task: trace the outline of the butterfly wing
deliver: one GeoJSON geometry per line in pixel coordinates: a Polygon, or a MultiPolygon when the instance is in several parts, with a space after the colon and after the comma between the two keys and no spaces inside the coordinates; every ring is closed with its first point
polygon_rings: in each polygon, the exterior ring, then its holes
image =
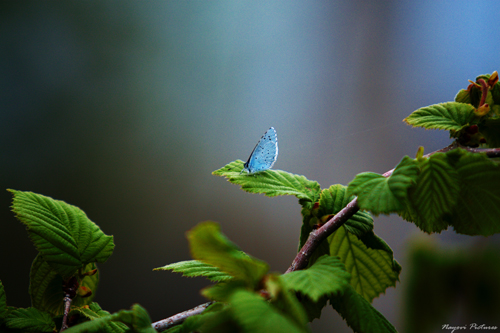
{"type": "Polygon", "coordinates": [[[273,126],[266,131],[257,144],[253,150],[248,160],[244,165],[244,170],[251,174],[254,173],[267,170],[271,168],[274,164],[277,158],[278,152],[277,134],[273,126]]]}

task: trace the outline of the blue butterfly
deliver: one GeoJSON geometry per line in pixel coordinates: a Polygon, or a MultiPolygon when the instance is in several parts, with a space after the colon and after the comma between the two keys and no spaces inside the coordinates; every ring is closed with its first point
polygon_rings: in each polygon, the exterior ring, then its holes
{"type": "Polygon", "coordinates": [[[245,171],[249,174],[257,173],[263,171],[270,169],[273,166],[277,159],[278,153],[278,149],[277,134],[274,127],[270,127],[264,134],[256,145],[244,166],[243,170],[241,172],[245,171]]]}

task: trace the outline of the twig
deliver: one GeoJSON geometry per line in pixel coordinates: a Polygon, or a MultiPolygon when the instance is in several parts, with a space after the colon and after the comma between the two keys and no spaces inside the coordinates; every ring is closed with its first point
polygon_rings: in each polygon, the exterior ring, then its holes
{"type": "Polygon", "coordinates": [[[65,305],[61,328],[60,331],[61,332],[68,328],[67,322],[71,304],[73,299],[76,295],[76,291],[78,288],[78,282],[76,278],[77,277],[72,277],[71,279],[63,284],[63,290],[65,294],[64,301],[65,305]]]}
{"type": "Polygon", "coordinates": [[[207,302],[196,307],[192,309],[182,312],[170,317],[156,322],[152,324],[153,328],[160,332],[161,332],[179,324],[183,323],[188,317],[200,314],[209,306],[214,302],[207,302]]]}
{"type": "MultiPolygon", "coordinates": [[[[311,256],[324,239],[325,239],[333,233],[355,214],[359,209],[357,202],[357,198],[355,198],[334,216],[318,229],[312,231],[300,251],[298,252],[291,265],[284,274],[305,268],[307,265],[311,256]]],[[[194,308],[157,322],[153,323],[153,327],[160,332],[174,326],[182,323],[188,317],[202,313],[213,302],[209,302],[194,308]]],[[[461,146],[454,142],[448,146],[423,156],[428,157],[436,153],[443,153],[458,148],[458,147],[474,153],[484,153],[489,157],[500,157],[500,148],[485,149],[477,148],[472,148],[461,146]]],[[[388,177],[393,174],[394,169],[392,169],[383,174],[384,177],[388,177]]]]}

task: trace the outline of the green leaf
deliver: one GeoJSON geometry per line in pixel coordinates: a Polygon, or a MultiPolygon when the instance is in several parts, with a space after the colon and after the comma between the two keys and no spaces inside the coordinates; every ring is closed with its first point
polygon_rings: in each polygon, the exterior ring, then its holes
{"type": "Polygon", "coordinates": [[[497,82],[491,89],[492,97],[494,101],[495,104],[498,105],[500,104],[500,82],[497,82]]]}
{"type": "Polygon", "coordinates": [[[0,282],[0,323],[4,322],[4,318],[6,317],[7,313],[6,295],[5,292],[4,287],[1,281],[0,282]]]}
{"type": "Polygon", "coordinates": [[[444,220],[444,215],[452,212],[458,199],[460,188],[460,182],[458,174],[453,165],[451,165],[446,154],[442,153],[435,153],[428,158],[420,160],[421,169],[421,173],[416,186],[410,192],[408,205],[412,205],[410,215],[402,215],[406,219],[414,222],[422,230],[428,233],[436,232],[440,232],[448,227],[448,222],[444,220]]]}
{"type": "Polygon", "coordinates": [[[245,281],[251,286],[255,286],[267,272],[269,268],[267,264],[242,252],[237,246],[226,238],[220,231],[219,225],[213,222],[203,222],[196,226],[187,233],[187,237],[189,241],[192,257],[207,264],[217,267],[222,271],[240,280],[245,281]]]}
{"type": "Polygon", "coordinates": [[[292,291],[287,288],[283,279],[282,280],[283,275],[280,276],[276,274],[269,274],[265,280],[265,290],[269,291],[270,297],[270,304],[284,314],[286,314],[288,318],[295,322],[300,327],[305,326],[308,322],[308,317],[302,305],[298,300],[295,292],[292,291]]]}
{"type": "Polygon", "coordinates": [[[358,204],[361,209],[370,210],[374,215],[383,214],[387,214],[399,211],[403,209],[407,194],[408,188],[414,184],[417,180],[419,171],[417,162],[406,155],[396,167],[392,175],[387,178],[379,174],[373,173],[362,173],[357,175],[348,185],[348,195],[354,194],[358,196],[358,204]]]}
{"type": "MultiPolygon", "coordinates": [[[[110,316],[109,312],[101,309],[101,307],[97,303],[93,302],[88,305],[88,307],[72,307],[69,316],[71,316],[77,313],[88,319],[92,321],[101,318],[110,316]]],[[[107,318],[105,321],[97,322],[97,324],[101,327],[99,331],[101,332],[118,333],[124,332],[128,330],[128,326],[120,322],[107,321],[107,318]]]]}
{"type": "MultiPolygon", "coordinates": [[[[318,201],[313,206],[303,202],[303,207],[301,213],[303,217],[303,224],[301,228],[301,233],[299,243],[299,251],[307,240],[314,225],[326,223],[332,217],[345,207],[355,197],[347,195],[345,186],[338,184],[321,191],[318,201]]],[[[369,212],[359,211],[344,224],[348,231],[359,236],[373,229],[373,221],[369,212]]],[[[313,264],[319,257],[329,253],[329,248],[327,242],[322,242],[312,255],[309,261],[309,265],[313,264]]]]}
{"type": "Polygon", "coordinates": [[[242,328],[244,332],[252,333],[269,332],[282,332],[290,333],[309,332],[306,326],[301,327],[278,311],[263,299],[251,292],[241,290],[234,293],[230,300],[230,303],[233,315],[236,321],[242,328]]]}
{"type": "Polygon", "coordinates": [[[138,304],[133,305],[131,310],[121,310],[116,313],[110,315],[106,315],[94,320],[85,322],[70,328],[65,331],[67,333],[101,332],[108,332],[111,330],[114,332],[120,332],[122,326],[115,324],[123,323],[135,332],[142,333],[156,333],[156,330],[152,326],[150,318],[146,310],[138,304]]]}
{"type": "Polygon", "coordinates": [[[399,279],[399,274],[401,270],[401,266],[393,259],[393,253],[389,246],[372,232],[365,234],[361,239],[347,232],[343,226],[327,238],[330,245],[330,255],[335,256],[339,256],[341,261],[345,264],[346,269],[351,275],[350,285],[369,302],[382,293],[390,286],[394,286],[399,279]]]}
{"type": "Polygon", "coordinates": [[[344,295],[340,295],[330,298],[330,302],[335,310],[343,317],[346,322],[353,330],[353,332],[364,333],[382,333],[397,332],[394,326],[362,296],[357,293],[351,286],[345,290],[344,295]]]}
{"type": "MultiPolygon", "coordinates": [[[[45,311],[55,316],[63,314],[64,308],[64,293],[62,289],[63,283],[63,279],[43,258],[39,253],[32,264],[30,275],[30,282],[29,293],[31,298],[32,306],[40,310],[45,311]]],[[[96,291],[99,278],[99,271],[93,275],[87,276],[80,280],[79,285],[89,288],[94,293],[88,297],[75,296],[72,302],[72,306],[83,306],[91,303],[96,291]]],[[[82,269],[82,273],[90,271],[96,268],[95,263],[89,263],[82,269]]]]}
{"type": "Polygon", "coordinates": [[[114,249],[113,237],[105,235],[97,225],[87,218],[84,212],[78,208],[67,203],[34,193],[9,190],[14,196],[12,208],[19,220],[27,226],[29,236],[44,259],[52,268],[66,280],[75,274],[77,270],[92,262],[105,262],[114,249]]]}
{"type": "Polygon", "coordinates": [[[480,235],[487,236],[500,232],[500,172],[499,165],[488,158],[485,154],[473,153],[467,153],[461,152],[450,152],[450,154],[463,154],[457,163],[456,168],[461,180],[461,188],[457,203],[453,212],[448,221],[454,228],[457,233],[472,235],[480,235]]]}
{"type": "Polygon", "coordinates": [[[458,131],[464,127],[469,125],[474,120],[475,116],[474,112],[475,108],[470,104],[454,102],[449,102],[445,103],[435,104],[416,110],[403,120],[408,124],[414,127],[423,127],[427,129],[437,129],[458,131]]]}
{"type": "Polygon", "coordinates": [[[249,289],[247,284],[243,281],[239,280],[229,280],[231,281],[217,283],[217,284],[204,288],[201,292],[202,295],[208,299],[215,301],[223,302],[227,302],[229,298],[235,291],[243,289],[249,289]]]}
{"type": "Polygon", "coordinates": [[[174,272],[181,273],[187,277],[193,277],[202,276],[214,282],[226,281],[232,279],[233,277],[223,272],[218,268],[209,264],[207,264],[197,260],[191,260],[189,261],[183,261],[167,265],[162,267],[156,268],[153,270],[171,270],[174,272]]]}
{"type": "MultiPolygon", "coordinates": [[[[322,190],[319,202],[318,217],[323,223],[336,214],[355,198],[353,195],[349,196],[347,194],[347,187],[338,184],[330,186],[330,188],[322,190]]],[[[371,216],[368,212],[359,211],[351,217],[344,225],[349,232],[358,236],[360,236],[367,232],[373,230],[373,220],[371,216]]]]}
{"type": "Polygon", "coordinates": [[[312,266],[304,270],[295,271],[284,275],[282,277],[288,288],[307,296],[316,302],[323,296],[328,296],[340,293],[349,285],[350,275],[345,269],[345,267],[338,257],[335,257],[324,255],[317,260],[312,266]]]}
{"type": "Polygon", "coordinates": [[[244,161],[236,160],[217,170],[211,174],[225,177],[228,181],[234,184],[240,185],[244,191],[252,193],[262,193],[271,197],[285,195],[293,195],[300,199],[306,199],[313,202],[320,190],[319,184],[315,181],[311,181],[302,176],[279,170],[268,170],[254,174],[239,174],[243,168],[244,161]]]}
{"type": "Polygon", "coordinates": [[[455,97],[455,102],[471,104],[471,99],[468,91],[464,89],[463,89],[459,91],[455,97]]]}
{"type": "Polygon", "coordinates": [[[486,140],[487,145],[491,148],[496,148],[500,147],[500,118],[489,118],[479,123],[479,130],[486,140]]]}
{"type": "Polygon", "coordinates": [[[174,333],[207,332],[234,332],[238,330],[238,328],[231,320],[231,316],[227,307],[221,303],[214,303],[204,310],[201,314],[189,317],[180,325],[175,326],[165,332],[171,333],[176,332],[174,333]]]}
{"type": "Polygon", "coordinates": [[[25,332],[52,332],[56,330],[56,326],[50,315],[37,309],[33,308],[29,308],[23,309],[22,308],[14,311],[9,314],[6,319],[6,326],[10,328],[23,330],[25,332]]]}

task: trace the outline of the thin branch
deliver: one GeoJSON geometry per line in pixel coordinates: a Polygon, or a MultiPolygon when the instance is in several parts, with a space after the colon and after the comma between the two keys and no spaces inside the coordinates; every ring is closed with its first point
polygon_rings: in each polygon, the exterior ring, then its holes
{"type": "Polygon", "coordinates": [[[200,314],[209,306],[214,302],[207,302],[196,307],[192,309],[182,312],[170,317],[156,322],[152,324],[153,328],[160,332],[182,323],[189,317],[200,314]]]}
{"type": "MultiPolygon", "coordinates": [[[[320,244],[324,240],[339,228],[356,213],[359,209],[357,202],[357,198],[355,198],[333,217],[318,229],[312,231],[301,249],[297,254],[288,270],[284,274],[294,271],[304,269],[307,265],[311,256],[320,244]]],[[[153,327],[160,332],[174,326],[182,323],[188,317],[202,313],[213,302],[209,302],[194,308],[157,322],[153,323],[153,327]]],[[[448,146],[423,156],[428,157],[436,153],[445,152],[458,148],[458,147],[474,153],[485,153],[489,158],[500,157],[500,148],[485,149],[477,148],[472,148],[461,146],[454,142],[448,146]]],[[[383,174],[384,177],[388,177],[393,174],[394,169],[392,169],[383,174]]]]}
{"type": "Polygon", "coordinates": [[[63,290],[65,294],[64,301],[65,306],[62,321],[60,332],[62,332],[68,328],[68,326],[67,322],[71,304],[73,299],[76,295],[76,291],[78,288],[78,282],[76,278],[77,277],[72,277],[67,281],[63,283],[63,290]]]}

